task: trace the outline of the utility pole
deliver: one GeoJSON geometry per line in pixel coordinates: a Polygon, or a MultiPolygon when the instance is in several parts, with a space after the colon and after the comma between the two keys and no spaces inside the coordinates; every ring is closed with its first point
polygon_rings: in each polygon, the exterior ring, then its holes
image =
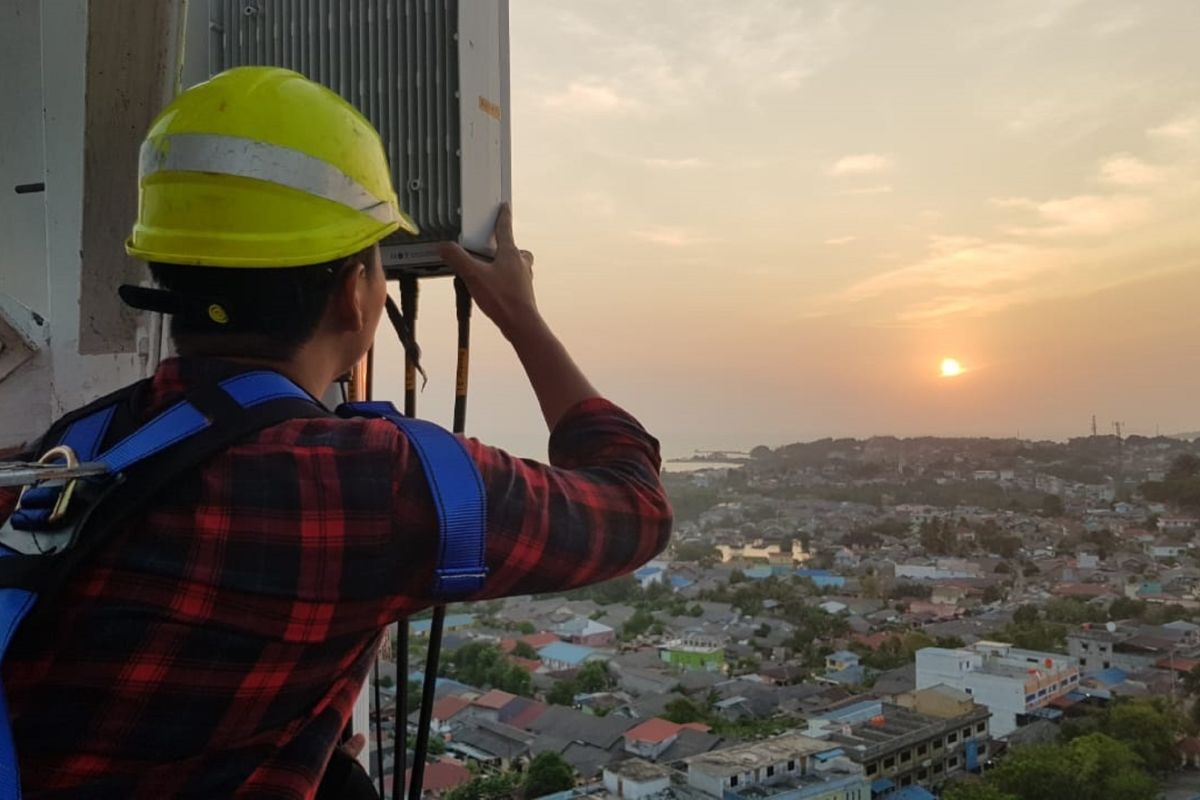
{"type": "Polygon", "coordinates": [[[1095,438],[1098,434],[1097,425],[1097,421],[1094,413],[1091,418],[1091,436],[1095,438]]]}

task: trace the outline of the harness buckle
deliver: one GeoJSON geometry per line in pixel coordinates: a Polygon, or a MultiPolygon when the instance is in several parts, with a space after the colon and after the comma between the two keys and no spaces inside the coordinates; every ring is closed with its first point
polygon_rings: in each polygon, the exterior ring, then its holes
{"type": "MultiPolygon", "coordinates": [[[[46,520],[46,524],[54,524],[62,520],[66,513],[78,479],[74,477],[65,480],[63,485],[46,520]]],[[[77,454],[69,445],[59,445],[50,449],[38,459],[35,463],[44,465],[53,463],[60,458],[68,469],[77,468],[80,464],[77,454]]],[[[29,484],[21,489],[14,512],[21,509],[21,502],[27,491],[38,484],[29,484]]]]}

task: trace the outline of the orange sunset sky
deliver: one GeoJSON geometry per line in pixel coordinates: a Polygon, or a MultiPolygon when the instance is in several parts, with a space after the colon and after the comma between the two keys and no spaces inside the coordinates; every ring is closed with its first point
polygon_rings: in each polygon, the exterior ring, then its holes
{"type": "MultiPolygon", "coordinates": [[[[541,309],[601,391],[634,412],[674,456],[699,448],[740,448],[840,435],[981,435],[1056,438],[1087,434],[1093,412],[1106,431],[1115,419],[1137,434],[1200,431],[1200,4],[1192,0],[1013,0],[916,2],[512,0],[511,11],[514,202],[519,243],[534,253],[541,309]],[[940,377],[945,357],[961,362],[961,376],[940,377]]],[[[545,455],[545,437],[537,407],[507,346],[482,318],[476,318],[468,430],[523,455],[545,455]]],[[[447,280],[423,284],[419,332],[431,381],[421,400],[421,414],[448,423],[453,381],[453,305],[447,280]]],[[[400,350],[381,328],[379,395],[400,397],[400,350]]]]}

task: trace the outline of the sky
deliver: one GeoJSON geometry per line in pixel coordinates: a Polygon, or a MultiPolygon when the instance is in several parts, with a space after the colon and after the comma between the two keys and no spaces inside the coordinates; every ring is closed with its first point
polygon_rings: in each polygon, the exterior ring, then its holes
{"type": "MultiPolygon", "coordinates": [[[[673,458],[700,449],[740,449],[834,436],[988,435],[1059,439],[1087,434],[1093,413],[1104,432],[1116,421],[1138,435],[1200,430],[1200,47],[1200,4],[1192,0],[990,0],[986,3],[823,0],[511,0],[513,187],[517,242],[536,254],[535,281],[541,310],[601,392],[636,415],[673,458]],[[940,378],[938,365],[947,357],[961,361],[963,375],[940,378]]],[[[488,322],[475,320],[468,430],[521,455],[544,458],[546,431],[515,356],[488,322]]],[[[419,412],[448,422],[453,386],[453,304],[448,281],[424,282],[419,330],[430,378],[419,412]]],[[[399,349],[383,336],[379,393],[399,394],[399,349]]]]}

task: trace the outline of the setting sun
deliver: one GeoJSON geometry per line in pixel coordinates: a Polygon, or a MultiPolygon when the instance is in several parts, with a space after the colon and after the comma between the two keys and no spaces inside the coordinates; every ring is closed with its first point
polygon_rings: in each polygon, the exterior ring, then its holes
{"type": "Polygon", "coordinates": [[[940,373],[942,377],[955,377],[961,375],[964,371],[959,361],[953,358],[946,358],[942,360],[940,373]]]}

